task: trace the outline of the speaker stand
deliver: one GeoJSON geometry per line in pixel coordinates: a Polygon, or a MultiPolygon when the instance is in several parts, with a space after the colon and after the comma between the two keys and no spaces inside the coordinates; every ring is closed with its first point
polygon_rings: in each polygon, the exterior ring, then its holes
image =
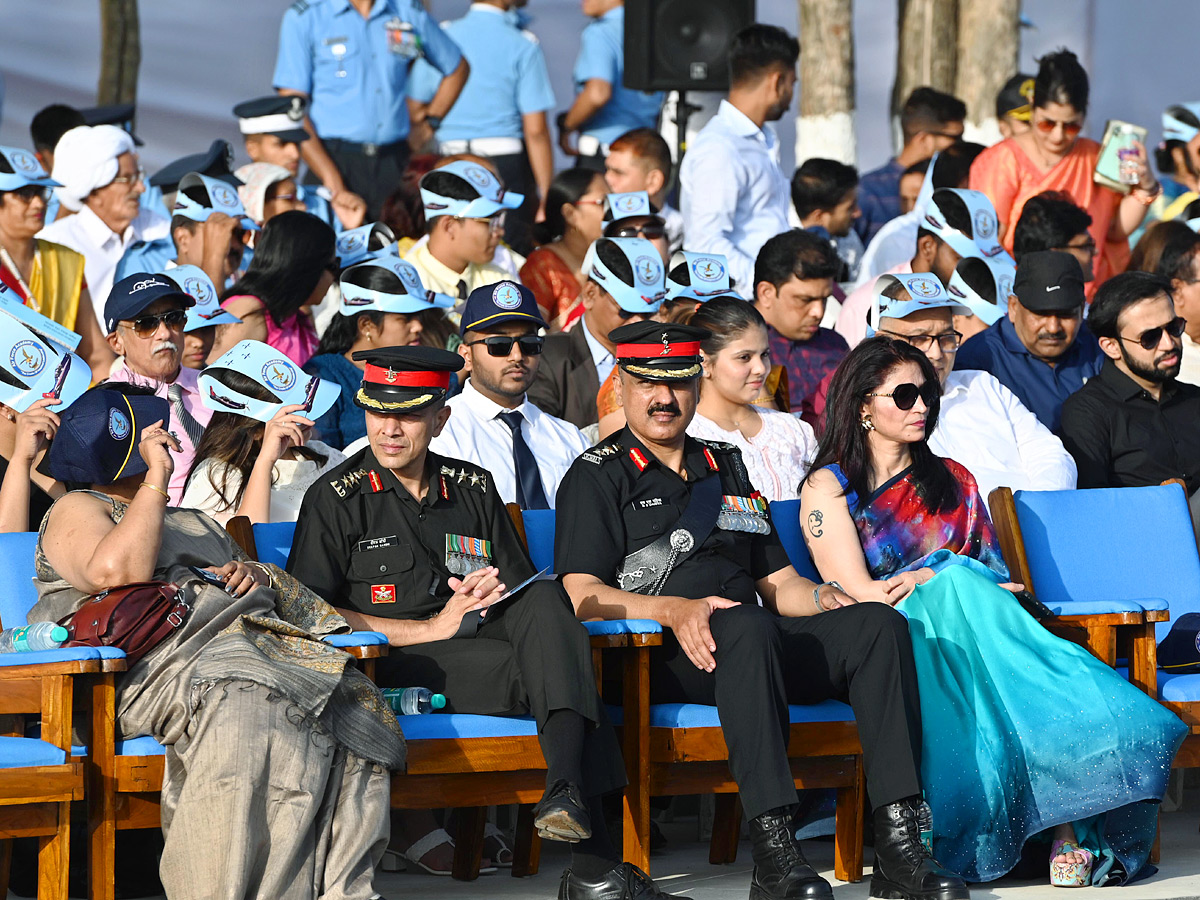
{"type": "Polygon", "coordinates": [[[687,149],[687,124],[692,114],[702,111],[703,107],[687,102],[686,91],[679,90],[677,96],[674,111],[674,122],[676,126],[676,165],[680,167],[687,149]]]}

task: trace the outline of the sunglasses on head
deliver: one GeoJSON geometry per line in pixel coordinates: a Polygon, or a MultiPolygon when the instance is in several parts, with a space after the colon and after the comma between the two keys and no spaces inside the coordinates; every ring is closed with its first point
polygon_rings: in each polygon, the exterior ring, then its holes
{"type": "Polygon", "coordinates": [[[503,335],[497,335],[473,341],[466,342],[469,347],[481,344],[485,346],[489,355],[495,357],[506,357],[511,354],[514,343],[518,343],[522,355],[532,356],[541,354],[545,340],[543,336],[533,335],[525,335],[518,337],[503,335]]]}
{"type": "Polygon", "coordinates": [[[635,238],[639,237],[649,240],[659,239],[665,237],[665,225],[657,223],[649,223],[642,225],[628,225],[613,230],[607,237],[628,238],[635,238]]]}
{"type": "Polygon", "coordinates": [[[187,317],[186,311],[181,309],[174,309],[155,315],[142,315],[131,320],[128,327],[139,337],[148,337],[156,332],[160,322],[164,324],[171,330],[180,329],[185,325],[187,317]]]}
{"type": "Polygon", "coordinates": [[[936,384],[927,381],[919,387],[915,384],[910,382],[897,385],[891,392],[887,393],[872,392],[867,394],[868,397],[887,397],[892,399],[896,407],[902,411],[907,411],[913,408],[919,396],[928,408],[939,395],[939,390],[936,384]]]}
{"type": "Polygon", "coordinates": [[[1159,344],[1164,331],[1173,338],[1181,337],[1186,325],[1186,319],[1177,316],[1163,326],[1147,329],[1136,338],[1128,338],[1121,336],[1120,340],[1136,341],[1144,350],[1154,350],[1159,344]]]}
{"type": "Polygon", "coordinates": [[[1038,130],[1047,135],[1053,132],[1057,126],[1061,125],[1065,136],[1070,137],[1074,137],[1078,136],[1082,129],[1082,123],[1076,122],[1060,122],[1056,120],[1047,118],[1039,118],[1034,123],[1038,130]]]}

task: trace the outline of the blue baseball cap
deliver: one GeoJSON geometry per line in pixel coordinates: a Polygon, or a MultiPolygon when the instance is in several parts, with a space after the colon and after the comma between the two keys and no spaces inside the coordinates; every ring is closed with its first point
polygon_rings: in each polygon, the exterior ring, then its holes
{"type": "Polygon", "coordinates": [[[181,216],[195,222],[205,222],[214,214],[221,213],[240,220],[241,225],[248,230],[259,230],[259,226],[248,216],[236,189],[221,180],[194,171],[185,175],[179,182],[172,215],[181,216]],[[198,189],[205,199],[198,201],[188,196],[185,192],[191,189],[198,189]]]}
{"type": "Polygon", "coordinates": [[[478,163],[466,160],[459,160],[427,172],[420,180],[420,193],[427,220],[444,215],[466,218],[487,218],[503,210],[520,208],[524,200],[524,195],[506,191],[501,183],[491,171],[478,163]],[[476,194],[475,198],[461,200],[437,194],[428,187],[431,177],[436,176],[453,175],[476,194]]]}
{"type": "Polygon", "coordinates": [[[643,238],[602,238],[592,243],[587,252],[582,268],[583,273],[610,294],[621,309],[634,314],[652,315],[658,310],[666,296],[665,274],[661,256],[653,244],[643,238]],[[627,282],[610,270],[600,257],[598,248],[610,244],[614,246],[627,258],[633,273],[633,283],[627,282]]]}
{"type": "Polygon", "coordinates": [[[0,192],[14,191],[29,185],[35,185],[45,187],[62,187],[60,183],[50,178],[34,154],[20,148],[0,146],[0,155],[11,169],[11,173],[0,172],[0,192]]]}
{"type": "Polygon", "coordinates": [[[184,292],[194,299],[195,305],[188,310],[186,323],[184,329],[185,333],[208,327],[224,324],[235,324],[243,321],[220,306],[217,290],[213,282],[203,270],[193,265],[183,265],[161,272],[178,284],[184,292]]]}
{"type": "Polygon", "coordinates": [[[1177,140],[1185,143],[1189,142],[1200,133],[1200,128],[1182,119],[1171,111],[1180,107],[1200,121],[1200,103],[1193,102],[1179,104],[1168,108],[1162,115],[1163,140],[1177,140]]]}
{"type": "Polygon", "coordinates": [[[150,394],[126,394],[116,385],[105,384],[87,391],[60,414],[60,424],[45,459],[44,471],[58,481],[94,484],[108,484],[125,477],[144,473],[148,467],[137,450],[144,428],[160,420],[166,425],[171,414],[167,400],[150,394]]]}
{"type": "Polygon", "coordinates": [[[881,318],[902,319],[916,312],[939,308],[948,308],[955,315],[971,315],[971,309],[949,295],[938,278],[931,273],[882,274],[875,281],[873,303],[868,324],[871,332],[878,331],[881,318]],[[884,290],[898,284],[907,291],[910,299],[895,299],[884,295],[884,290]]]}
{"type": "Polygon", "coordinates": [[[158,300],[166,298],[176,298],[185,310],[194,306],[196,301],[171,278],[165,275],[139,272],[127,276],[113,285],[104,307],[104,314],[106,334],[114,334],[118,321],[132,319],[158,300]]]}
{"type": "Polygon", "coordinates": [[[467,299],[461,316],[460,335],[465,335],[468,330],[483,331],[508,322],[523,322],[542,328],[548,327],[542,316],[533,293],[529,288],[515,281],[505,280],[497,283],[481,286],[472,291],[467,299]]]}
{"type": "Polygon", "coordinates": [[[412,264],[393,256],[385,255],[362,262],[343,271],[339,280],[341,295],[339,311],[345,317],[368,311],[388,312],[409,315],[435,308],[452,309],[456,302],[454,298],[426,289],[417,270],[412,264]],[[391,290],[372,289],[356,283],[362,276],[370,274],[371,270],[382,270],[396,277],[391,290]]]}

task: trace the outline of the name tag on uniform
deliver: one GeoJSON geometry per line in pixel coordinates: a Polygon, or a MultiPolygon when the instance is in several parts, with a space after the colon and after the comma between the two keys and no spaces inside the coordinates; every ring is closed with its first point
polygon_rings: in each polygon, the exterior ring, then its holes
{"type": "Polygon", "coordinates": [[[480,538],[447,534],[445,562],[447,569],[452,573],[461,577],[479,569],[492,565],[491,542],[480,538]]]}
{"type": "Polygon", "coordinates": [[[398,546],[397,535],[391,535],[389,536],[363,539],[358,542],[355,549],[359,552],[382,549],[398,546]]]}
{"type": "Polygon", "coordinates": [[[420,37],[415,31],[412,24],[405,22],[398,17],[393,17],[383,24],[387,34],[389,51],[394,54],[406,59],[416,59],[422,55],[422,46],[420,37]]]}

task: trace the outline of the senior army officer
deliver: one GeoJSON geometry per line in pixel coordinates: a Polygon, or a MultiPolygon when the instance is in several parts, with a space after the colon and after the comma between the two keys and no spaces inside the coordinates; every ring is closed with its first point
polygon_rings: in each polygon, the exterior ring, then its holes
{"type": "Polygon", "coordinates": [[[852,705],[863,747],[869,793],[875,808],[875,860],[871,897],[953,900],[970,897],[964,881],[935,862],[920,840],[920,717],[916,675],[906,621],[884,603],[857,604],[834,583],[817,585],[797,573],[789,563],[764,502],[751,483],[737,447],[694,440],[685,431],[695,412],[701,368],[700,343],[710,332],[690,326],[639,321],[610,332],[619,371],[618,386],[628,425],[608,441],[583,454],[571,467],[558,492],[555,566],[581,618],[653,618],[671,629],[652,658],[651,701],[716,704],[754,844],[751,897],[760,900],[833,898],[831,887],[807,864],[794,837],[795,789],[787,758],[788,702],[813,703],[836,697],[852,705]]]}
{"type": "Polygon", "coordinates": [[[466,713],[534,716],[547,766],[547,791],[533,812],[541,837],[574,842],[571,865],[564,873],[558,896],[579,900],[665,897],[639,869],[620,860],[606,830],[599,797],[625,785],[624,769],[613,731],[596,690],[589,643],[560,584],[538,580],[499,606],[506,585],[517,585],[535,572],[486,469],[428,452],[428,446],[452,414],[444,402],[451,372],[462,368],[462,357],[436,348],[398,347],[354,353],[366,364],[362,385],[353,399],[365,412],[369,445],[309,488],[299,515],[288,571],[336,607],[355,628],[382,631],[395,649],[377,668],[380,685],[419,685],[447,695],[447,710],[466,713]]]}

